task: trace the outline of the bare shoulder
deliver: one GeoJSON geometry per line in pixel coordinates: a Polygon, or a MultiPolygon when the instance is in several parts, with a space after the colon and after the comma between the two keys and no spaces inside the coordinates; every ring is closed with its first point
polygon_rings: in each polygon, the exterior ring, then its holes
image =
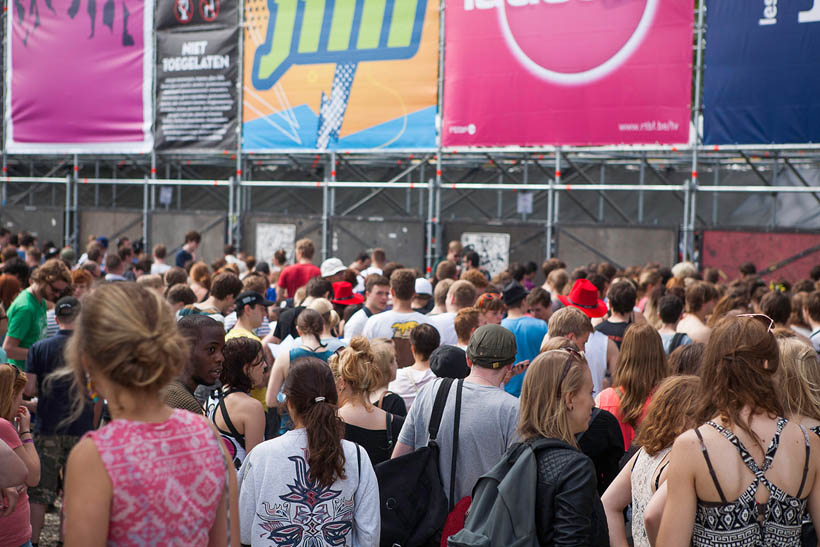
{"type": "Polygon", "coordinates": [[[675,459],[678,464],[678,458],[684,458],[684,461],[680,463],[685,463],[694,455],[701,452],[701,444],[700,440],[697,436],[695,429],[690,429],[677,437],[673,444],[672,453],[671,457],[675,459]]]}
{"type": "Polygon", "coordinates": [[[70,453],[66,466],[66,471],[67,475],[81,475],[87,478],[93,477],[95,479],[100,480],[104,479],[109,486],[111,486],[110,479],[96,445],[90,437],[85,437],[77,443],[70,453]]]}

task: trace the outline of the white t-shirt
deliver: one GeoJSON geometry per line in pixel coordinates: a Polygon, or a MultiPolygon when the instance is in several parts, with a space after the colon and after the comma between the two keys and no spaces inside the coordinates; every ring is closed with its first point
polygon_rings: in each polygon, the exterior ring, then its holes
{"type": "Polygon", "coordinates": [[[239,514],[241,543],[255,547],[273,545],[272,540],[268,539],[272,530],[288,526],[301,530],[309,523],[320,537],[333,537],[342,545],[373,547],[379,546],[380,530],[379,490],[376,476],[366,451],[352,442],[341,440],[345,458],[345,480],[337,479],[330,488],[322,488],[310,482],[306,450],[308,445],[306,429],[291,430],[279,437],[259,444],[247,455],[239,472],[239,514]],[[347,522],[353,523],[347,530],[339,524],[347,522]],[[322,496],[313,496],[319,490],[322,496]]]}
{"type": "Polygon", "coordinates": [[[156,262],[151,265],[150,273],[154,275],[164,275],[171,267],[171,265],[162,263],[156,263],[156,262]]]}
{"type": "Polygon", "coordinates": [[[435,374],[429,368],[425,370],[415,370],[409,367],[405,367],[397,370],[396,375],[396,379],[390,382],[388,386],[388,390],[400,396],[404,400],[406,408],[410,409],[420,389],[425,385],[436,378],[435,374]]]}
{"type": "Polygon", "coordinates": [[[344,339],[349,340],[353,337],[362,334],[366,321],[367,323],[368,316],[363,307],[352,315],[345,324],[343,334],[344,339]]]}
{"type": "Polygon", "coordinates": [[[354,287],[354,292],[361,293],[365,292],[366,287],[365,285],[365,281],[368,275],[374,274],[383,275],[383,270],[375,266],[370,266],[360,272],[357,276],[357,284],[355,288],[354,287]]]}
{"type": "Polygon", "coordinates": [[[458,340],[454,325],[454,321],[456,314],[455,312],[449,312],[428,317],[427,322],[435,327],[438,331],[441,338],[441,345],[456,345],[458,340]]]}
{"type": "Polygon", "coordinates": [[[429,322],[426,316],[418,312],[400,313],[393,310],[389,310],[374,315],[367,319],[362,334],[369,339],[378,338],[404,338],[409,339],[410,333],[415,326],[429,322]]]}

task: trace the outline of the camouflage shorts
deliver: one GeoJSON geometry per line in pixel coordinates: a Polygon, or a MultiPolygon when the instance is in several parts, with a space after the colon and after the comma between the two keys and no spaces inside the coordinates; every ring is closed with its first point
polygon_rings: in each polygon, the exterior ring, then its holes
{"type": "Polygon", "coordinates": [[[51,505],[57,498],[62,481],[60,476],[64,471],[68,456],[71,450],[81,437],[65,435],[40,435],[35,438],[34,442],[40,461],[41,472],[39,485],[28,490],[29,502],[38,504],[51,505]]]}

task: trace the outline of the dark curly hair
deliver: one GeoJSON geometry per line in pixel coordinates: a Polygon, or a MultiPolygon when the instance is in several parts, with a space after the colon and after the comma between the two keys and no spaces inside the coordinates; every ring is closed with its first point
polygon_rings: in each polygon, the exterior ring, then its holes
{"type": "Polygon", "coordinates": [[[252,382],[245,372],[245,366],[253,362],[262,350],[261,342],[245,337],[238,337],[226,341],[223,351],[224,360],[220,380],[223,384],[247,393],[252,389],[252,382]]]}

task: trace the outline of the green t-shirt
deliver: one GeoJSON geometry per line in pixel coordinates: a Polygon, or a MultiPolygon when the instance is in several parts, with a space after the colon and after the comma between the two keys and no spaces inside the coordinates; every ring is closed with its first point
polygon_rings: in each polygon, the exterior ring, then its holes
{"type": "MultiPolygon", "coordinates": [[[[47,329],[46,306],[45,300],[39,302],[30,289],[26,289],[17,296],[7,311],[9,322],[7,336],[20,340],[19,347],[28,349],[39,340],[45,338],[47,329]]],[[[25,370],[25,360],[8,359],[9,361],[20,369],[25,370]]]]}

